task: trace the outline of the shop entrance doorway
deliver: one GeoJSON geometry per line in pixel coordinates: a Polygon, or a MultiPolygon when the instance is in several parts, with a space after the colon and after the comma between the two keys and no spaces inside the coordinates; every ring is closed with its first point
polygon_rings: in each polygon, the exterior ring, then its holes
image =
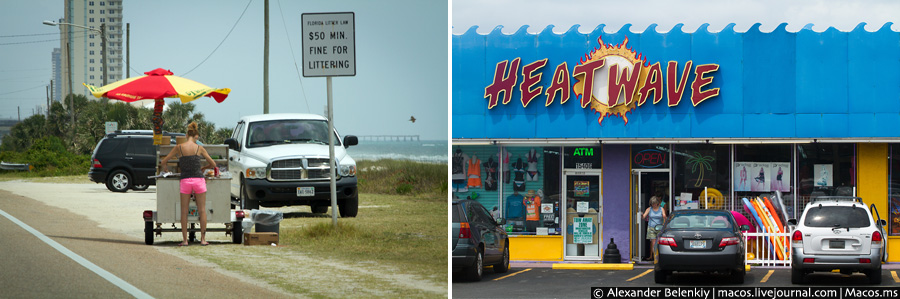
{"type": "Polygon", "coordinates": [[[565,184],[563,192],[565,196],[564,201],[566,205],[565,216],[565,237],[566,241],[564,252],[566,260],[601,260],[602,236],[602,215],[601,176],[600,170],[563,170],[565,184]]]}
{"type": "Polygon", "coordinates": [[[667,213],[670,211],[670,201],[669,197],[670,189],[670,173],[668,169],[634,169],[632,176],[632,206],[634,210],[631,229],[632,233],[631,258],[633,262],[641,262],[652,258],[651,241],[647,239],[647,222],[642,219],[642,214],[651,205],[649,204],[651,196],[657,196],[661,197],[661,205],[667,213]]]}

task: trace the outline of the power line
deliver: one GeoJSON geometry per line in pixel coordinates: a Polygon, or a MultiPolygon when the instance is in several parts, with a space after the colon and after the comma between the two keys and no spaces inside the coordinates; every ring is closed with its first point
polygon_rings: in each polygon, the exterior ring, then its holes
{"type": "Polygon", "coordinates": [[[47,86],[47,84],[43,84],[32,87],[15,91],[8,92],[4,93],[0,93],[0,95],[3,95],[15,93],[25,91],[47,86]]]}
{"type": "Polygon", "coordinates": [[[250,0],[244,10],[241,14],[240,16],[226,35],[223,39],[209,55],[202,61],[196,66],[190,70],[184,73],[183,75],[187,75],[201,65],[211,57],[221,45],[225,42],[241,19],[249,7],[253,0],[250,0]]]}
{"type": "MultiPolygon", "coordinates": [[[[21,37],[32,36],[53,35],[59,35],[60,33],[58,32],[56,33],[47,33],[33,34],[29,34],[9,35],[0,35],[0,38],[21,37]]],[[[80,30],[78,31],[72,31],[73,34],[85,32],[87,30],[80,30]]]]}
{"type": "Polygon", "coordinates": [[[60,41],[60,39],[52,39],[48,40],[42,40],[34,41],[20,42],[4,43],[0,43],[0,46],[7,45],[26,44],[36,43],[51,42],[56,41],[60,41]]]}
{"type": "Polygon", "coordinates": [[[290,35],[288,34],[288,30],[286,26],[286,22],[283,15],[283,10],[280,1],[277,1],[283,24],[287,38],[289,47],[298,77],[298,81],[300,82],[301,90],[302,91],[307,108],[307,112],[311,112],[309,105],[308,100],[305,93],[305,89],[303,85],[302,78],[300,74],[299,70],[292,46],[292,43],[290,39],[290,35]]]}

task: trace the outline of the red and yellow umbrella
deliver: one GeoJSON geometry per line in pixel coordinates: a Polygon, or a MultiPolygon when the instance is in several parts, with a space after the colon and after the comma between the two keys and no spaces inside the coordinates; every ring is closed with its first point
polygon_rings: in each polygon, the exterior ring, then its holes
{"type": "Polygon", "coordinates": [[[202,97],[211,97],[217,102],[221,103],[227,97],[231,90],[227,88],[213,88],[189,79],[176,76],[170,71],[160,68],[147,72],[142,76],[117,81],[101,87],[97,87],[83,83],[96,98],[104,97],[130,102],[148,99],[155,99],[153,123],[155,144],[159,144],[162,137],[161,127],[162,123],[161,115],[164,104],[163,98],[180,98],[182,103],[186,103],[202,97]]]}

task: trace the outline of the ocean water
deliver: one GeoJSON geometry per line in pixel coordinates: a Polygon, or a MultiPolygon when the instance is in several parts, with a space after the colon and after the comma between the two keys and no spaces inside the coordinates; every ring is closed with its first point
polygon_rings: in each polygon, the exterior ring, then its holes
{"type": "Polygon", "coordinates": [[[385,159],[406,160],[429,163],[448,163],[448,140],[442,140],[401,141],[380,141],[360,140],[358,145],[349,147],[346,151],[356,160],[372,160],[385,159]]]}

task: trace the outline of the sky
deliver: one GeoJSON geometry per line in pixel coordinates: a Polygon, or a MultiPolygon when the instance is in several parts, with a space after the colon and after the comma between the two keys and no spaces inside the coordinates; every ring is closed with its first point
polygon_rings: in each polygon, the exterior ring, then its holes
{"type": "MultiPolygon", "coordinates": [[[[332,78],[335,126],[342,135],[420,135],[422,140],[446,140],[448,136],[448,32],[449,4],[445,1],[391,0],[386,1],[344,0],[314,1],[269,0],[269,113],[288,112],[326,114],[326,78],[302,78],[301,25],[301,14],[316,12],[355,12],[356,76],[332,78]]],[[[131,77],[158,68],[170,69],[176,76],[182,76],[216,88],[231,88],[231,93],[223,103],[216,103],[210,98],[195,100],[196,110],[219,127],[233,128],[241,116],[263,113],[263,66],[264,0],[239,0],[145,1],[123,0],[123,23],[131,23],[131,77]],[[233,25],[234,31],[225,39],[233,25]]],[[[0,119],[16,119],[20,110],[22,119],[36,113],[36,107],[46,103],[46,88],[52,76],[51,52],[59,44],[58,27],[43,25],[42,20],[58,20],[64,16],[64,0],[39,0],[19,1],[1,0],[0,5],[0,119]]]]}
{"type": "Polygon", "coordinates": [[[651,24],[657,24],[657,31],[666,32],[677,24],[682,23],[684,32],[693,32],[704,23],[710,23],[709,30],[714,32],[719,31],[730,23],[735,23],[735,31],[744,32],[755,23],[761,23],[760,31],[771,32],[781,23],[787,23],[787,31],[795,32],[812,22],[814,31],[821,32],[831,26],[842,31],[851,31],[861,22],[867,22],[866,29],[873,32],[887,22],[893,22],[892,29],[900,32],[900,1],[828,1],[824,0],[792,1],[782,0],[746,1],[651,0],[645,1],[582,1],[564,0],[555,2],[535,0],[503,0],[493,1],[453,0],[452,5],[452,34],[462,34],[473,26],[478,26],[477,32],[484,34],[491,32],[496,26],[502,25],[502,33],[512,34],[524,25],[529,25],[528,32],[535,33],[542,31],[549,25],[554,25],[554,32],[563,33],[576,24],[580,25],[579,31],[583,33],[591,32],[600,24],[605,24],[605,32],[616,32],[625,24],[632,24],[631,32],[642,32],[651,24]]]}

